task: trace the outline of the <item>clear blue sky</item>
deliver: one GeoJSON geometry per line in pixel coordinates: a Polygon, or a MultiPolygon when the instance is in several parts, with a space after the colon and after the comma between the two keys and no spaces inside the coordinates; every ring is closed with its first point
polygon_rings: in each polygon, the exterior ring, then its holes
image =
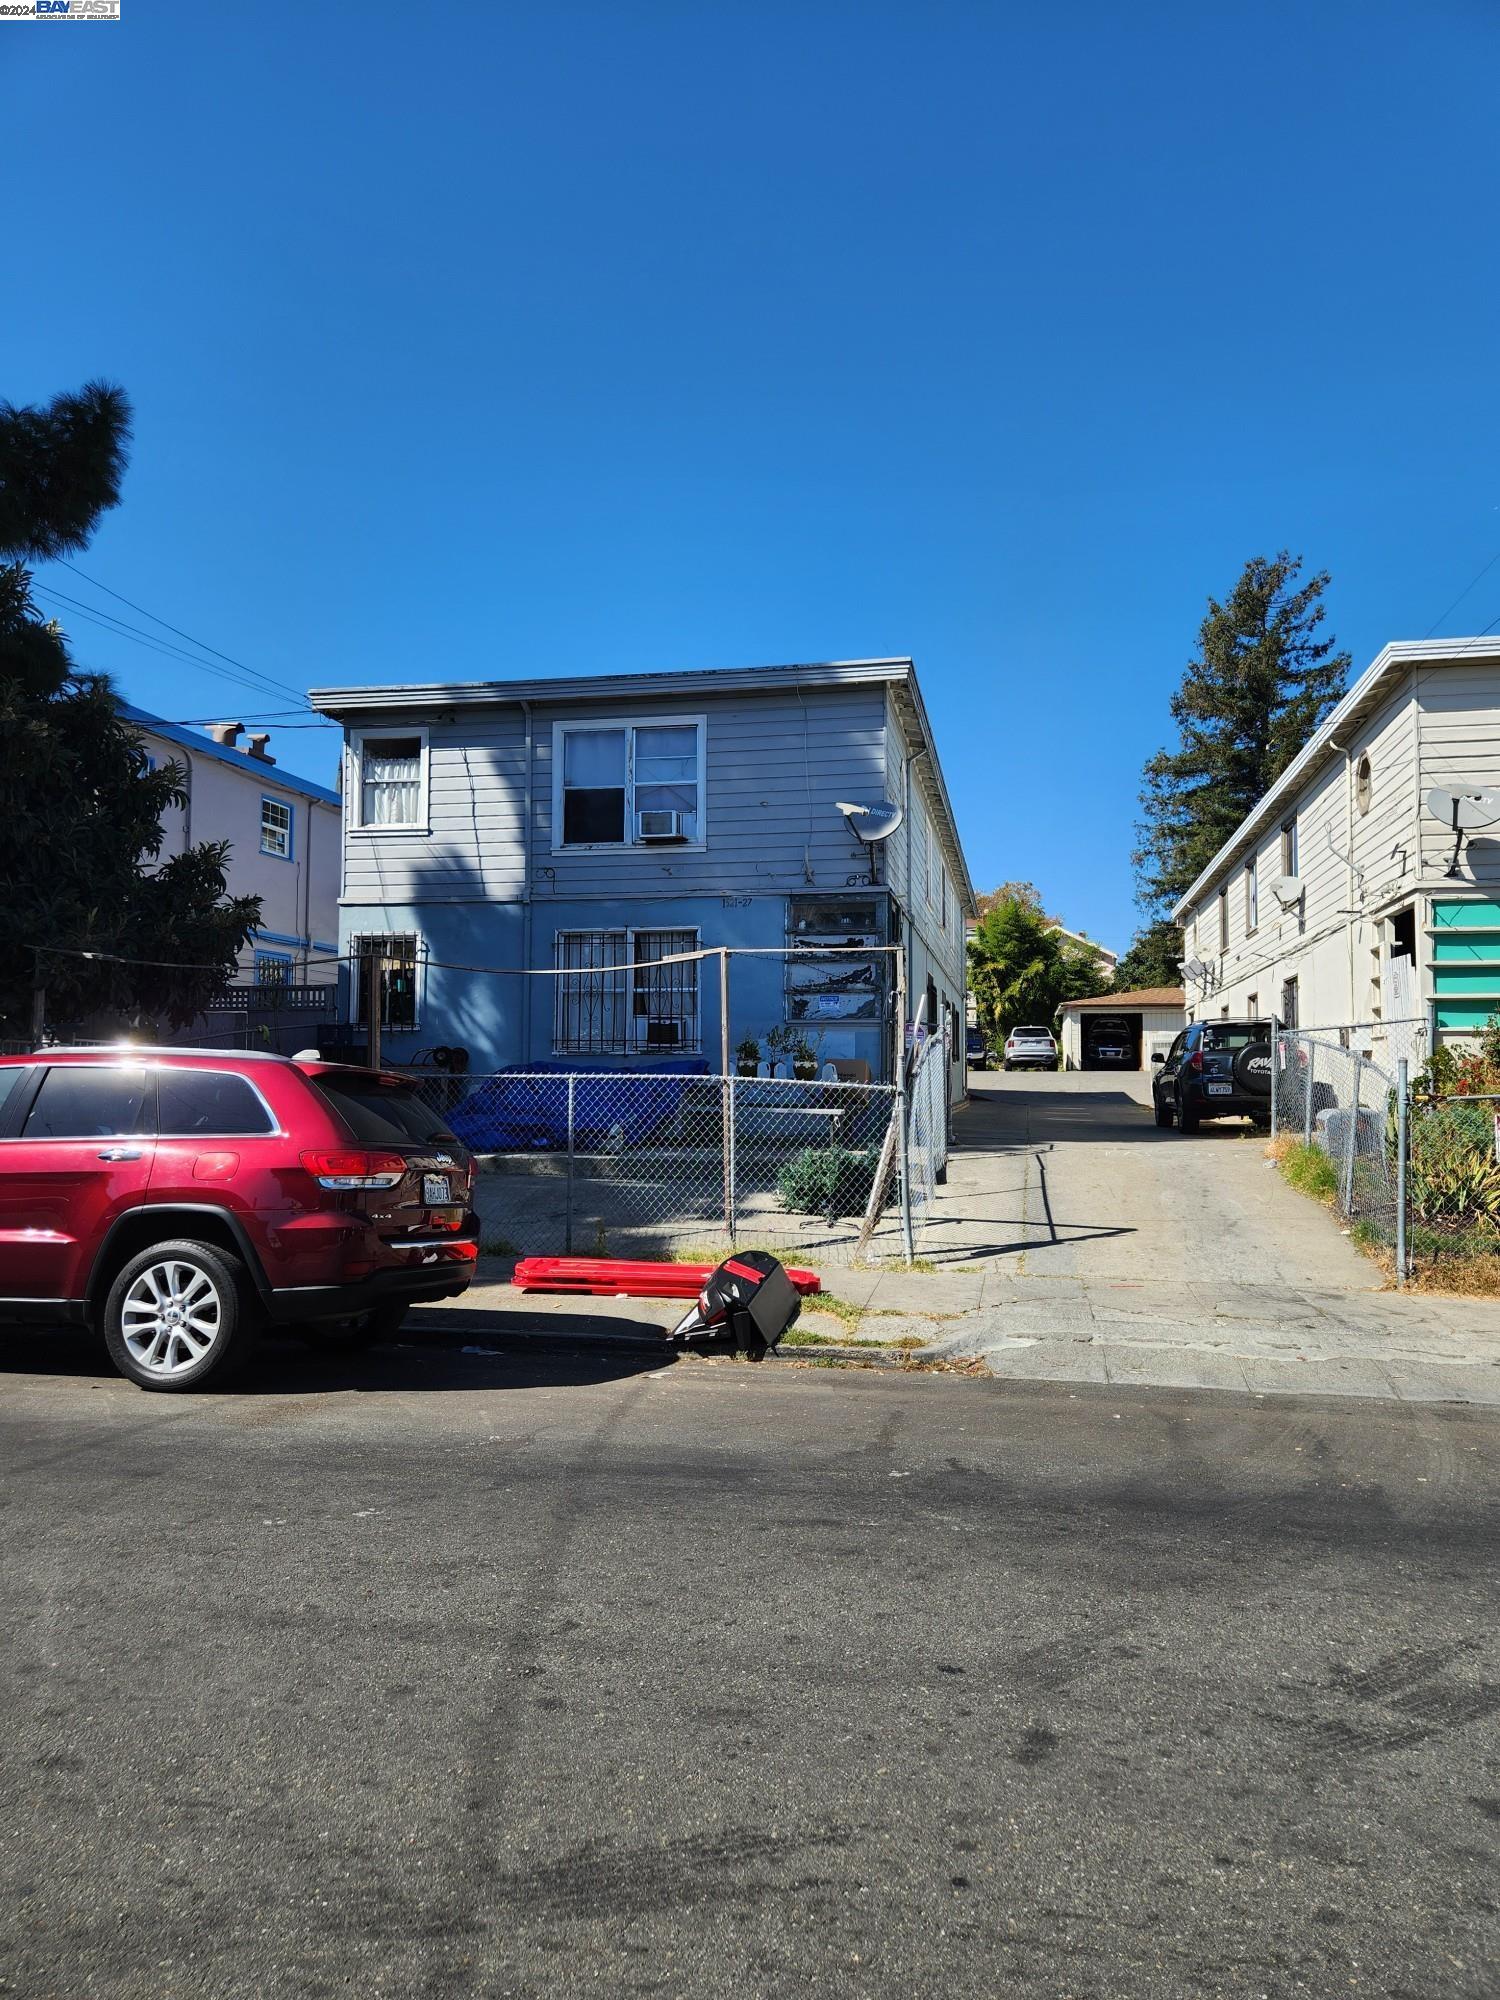
{"type": "MultiPolygon", "coordinates": [[[[127,497],[80,562],[92,577],[291,684],[545,675],[910,653],[917,659],[976,882],[1030,875],[1069,922],[1123,945],[1134,922],[1128,854],[1136,786],[1204,607],[1250,555],[1288,545],[1334,573],[1333,624],[1360,667],[1388,638],[1421,636],[1500,544],[1496,83],[1500,11],[1490,0],[1040,6],[612,0],[608,6],[125,0],[122,26],[0,27],[0,164],[8,194],[0,394],[25,402],[101,373],[126,385],[138,415],[127,497]]],[[[173,717],[248,713],[255,697],[74,620],[75,650],[141,704],[173,717]]],[[[273,744],[289,767],[329,779],[334,738],[280,730],[273,744]]],[[[1471,631],[1500,616],[1500,563],[1441,629],[1471,631]]]]}

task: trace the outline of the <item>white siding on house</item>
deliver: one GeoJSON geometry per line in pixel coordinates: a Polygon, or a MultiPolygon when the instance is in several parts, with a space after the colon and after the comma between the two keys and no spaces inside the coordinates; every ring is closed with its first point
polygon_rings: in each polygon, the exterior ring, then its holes
{"type": "Polygon", "coordinates": [[[1448,660],[1422,659],[1390,677],[1371,712],[1338,728],[1302,786],[1254,841],[1260,869],[1260,922],[1253,938],[1245,933],[1241,884],[1246,848],[1229,854],[1186,913],[1189,953],[1210,967],[1209,991],[1189,989],[1189,1007],[1197,1017],[1244,1011],[1252,994],[1265,1013],[1279,1008],[1282,980],[1296,977],[1300,1023],[1305,1027],[1373,1023],[1377,1042],[1389,1017],[1391,919],[1400,912],[1416,930],[1418,1004],[1423,1011],[1435,991],[1426,935],[1434,904],[1500,892],[1500,827],[1467,843],[1456,880],[1445,875],[1453,853],[1453,835],[1424,808],[1428,790],[1500,786],[1500,662],[1455,655],[1448,660]],[[1280,823],[1296,810],[1302,907],[1283,914],[1269,894],[1269,883],[1280,871],[1280,823]],[[1229,951],[1218,950],[1217,888],[1229,883],[1229,951]],[[1358,773],[1365,758],[1369,767],[1369,807],[1360,811],[1358,773]]]}
{"type": "MultiPolygon", "coordinates": [[[[1500,787],[1500,666],[1476,662],[1420,672],[1416,677],[1421,709],[1421,791],[1436,787],[1451,790],[1500,787]]],[[[1500,885],[1500,826],[1466,844],[1465,878],[1492,892],[1500,885]]],[[[1453,836],[1424,810],[1419,817],[1423,873],[1441,880],[1453,850],[1453,836]]]]}

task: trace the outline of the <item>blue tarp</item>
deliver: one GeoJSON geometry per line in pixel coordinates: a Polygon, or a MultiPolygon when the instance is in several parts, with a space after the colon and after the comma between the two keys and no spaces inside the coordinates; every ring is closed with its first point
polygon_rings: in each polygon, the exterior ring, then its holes
{"type": "Polygon", "coordinates": [[[710,1068],[704,1058],[665,1058],[627,1070],[581,1071],[576,1064],[555,1061],[513,1065],[482,1080],[446,1117],[454,1134],[475,1153],[566,1149],[568,1128],[567,1077],[574,1076],[574,1145],[617,1148],[647,1141],[676,1118],[691,1079],[707,1076],[710,1068]]]}

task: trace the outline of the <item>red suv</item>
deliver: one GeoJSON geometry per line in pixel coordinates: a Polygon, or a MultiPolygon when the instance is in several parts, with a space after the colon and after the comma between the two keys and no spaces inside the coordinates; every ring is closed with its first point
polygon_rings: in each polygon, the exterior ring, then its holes
{"type": "Polygon", "coordinates": [[[343,1346],[393,1334],[410,1304],[452,1297],[468,1288],[478,1254],[472,1159],[407,1078],[298,1057],[116,1046],[0,1059],[0,1318],[98,1326],[117,1368],[147,1389],[191,1389],[243,1357],[260,1323],[273,1322],[343,1346]]]}

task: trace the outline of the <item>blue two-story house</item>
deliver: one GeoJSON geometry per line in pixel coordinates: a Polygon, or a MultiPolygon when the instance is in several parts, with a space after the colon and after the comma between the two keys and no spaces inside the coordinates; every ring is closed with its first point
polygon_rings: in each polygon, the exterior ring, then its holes
{"type": "MultiPolygon", "coordinates": [[[[819,1058],[866,1062],[873,1080],[890,1076],[895,1040],[893,955],[877,947],[904,944],[911,1018],[925,996],[927,1019],[952,1029],[955,1095],[963,1091],[964,923],[975,901],[926,713],[910,659],[574,679],[315,689],[310,700],[346,729],[340,950],[384,959],[383,1040],[390,1057],[405,1061],[438,1043],[464,1048],[471,1072],[542,1059],[577,1059],[581,1068],[701,1053],[716,1070],[722,1052],[718,962],[648,963],[701,949],[760,948],[729,962],[730,1042],[761,1042],[774,1029],[806,1038],[819,1058]],[[860,840],[843,808],[882,798],[903,808],[900,828],[878,845],[860,840]],[[866,947],[819,959],[808,946],[866,947]]],[[[347,1010],[356,1033],[368,1022],[369,979],[348,981],[347,1010]]]]}

